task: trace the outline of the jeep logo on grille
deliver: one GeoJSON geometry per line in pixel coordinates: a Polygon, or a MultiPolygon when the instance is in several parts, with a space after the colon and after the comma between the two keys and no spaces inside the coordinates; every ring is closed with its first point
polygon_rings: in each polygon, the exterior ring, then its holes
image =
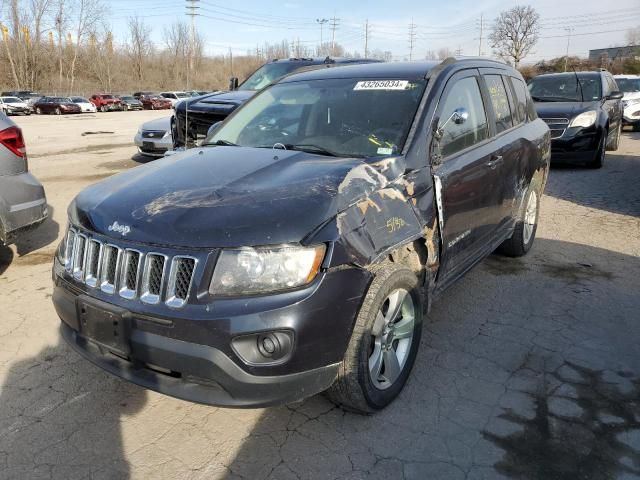
{"type": "Polygon", "coordinates": [[[108,230],[113,232],[117,232],[121,234],[122,236],[126,236],[129,232],[130,234],[131,228],[127,225],[121,225],[116,221],[114,221],[114,223],[108,227],[108,230]]]}

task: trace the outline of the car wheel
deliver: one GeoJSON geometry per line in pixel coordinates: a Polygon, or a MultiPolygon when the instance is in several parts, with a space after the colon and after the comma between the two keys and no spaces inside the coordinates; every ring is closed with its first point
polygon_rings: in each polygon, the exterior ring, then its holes
{"type": "Polygon", "coordinates": [[[151,106],[151,110],[155,110],[155,107],[152,103],[151,106]]]}
{"type": "Polygon", "coordinates": [[[616,130],[616,134],[612,142],[610,147],[607,149],[610,151],[617,151],[619,147],[621,135],[622,125],[620,122],[616,130]]]}
{"type": "Polygon", "coordinates": [[[525,202],[511,237],[502,243],[498,249],[500,253],[512,257],[517,257],[524,256],[531,248],[534,242],[537,229],[539,214],[540,195],[532,184],[528,190],[525,202]]]}
{"type": "Polygon", "coordinates": [[[396,398],[404,386],[414,364],[421,338],[423,298],[418,286],[419,282],[415,274],[404,265],[386,262],[371,269],[374,276],[358,315],[344,358],[340,365],[336,380],[327,392],[331,400],[349,410],[361,413],[372,413],[385,407],[396,398]]]}
{"type": "Polygon", "coordinates": [[[61,111],[60,108],[56,108],[55,110],[55,114],[57,115],[61,115],[61,111]]]}
{"type": "Polygon", "coordinates": [[[38,115],[42,114],[41,108],[39,107],[37,107],[35,111],[38,115]]]}
{"type": "Polygon", "coordinates": [[[601,139],[599,146],[597,150],[593,161],[587,165],[589,168],[596,169],[602,168],[605,159],[606,153],[606,145],[607,141],[608,133],[609,132],[605,131],[601,139]]]}
{"type": "Polygon", "coordinates": [[[128,111],[129,109],[128,105],[125,104],[123,107],[124,112],[125,111],[128,111]]]}

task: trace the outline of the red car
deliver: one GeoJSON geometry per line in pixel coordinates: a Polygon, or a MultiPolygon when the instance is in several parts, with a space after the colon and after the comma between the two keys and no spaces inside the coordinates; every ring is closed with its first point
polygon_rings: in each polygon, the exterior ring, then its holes
{"type": "Polygon", "coordinates": [[[121,102],[119,98],[113,95],[109,94],[96,94],[90,97],[90,101],[96,106],[97,110],[103,112],[117,110],[122,110],[121,102]]]}
{"type": "Polygon", "coordinates": [[[58,115],[70,113],[81,113],[81,109],[79,105],[73,103],[71,99],[67,97],[42,97],[32,106],[37,114],[49,113],[48,114],[54,113],[58,115]]]}
{"type": "Polygon", "coordinates": [[[144,109],[156,110],[165,109],[169,109],[172,107],[172,103],[169,99],[162,97],[158,95],[142,95],[139,99],[142,104],[144,109]]]}

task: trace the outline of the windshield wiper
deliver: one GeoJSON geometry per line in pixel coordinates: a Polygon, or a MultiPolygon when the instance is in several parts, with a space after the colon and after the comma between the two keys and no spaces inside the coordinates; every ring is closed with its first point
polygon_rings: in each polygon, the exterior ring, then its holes
{"type": "Polygon", "coordinates": [[[202,144],[202,146],[208,146],[212,145],[217,146],[238,146],[238,145],[234,143],[227,140],[218,140],[214,142],[207,142],[202,144]]]}
{"type": "Polygon", "coordinates": [[[277,143],[273,145],[260,145],[255,148],[273,148],[276,150],[280,149],[285,150],[303,151],[309,153],[314,153],[322,155],[335,157],[339,157],[344,156],[320,146],[312,144],[287,144],[277,143]],[[285,148],[274,148],[274,145],[278,145],[285,148]]]}
{"type": "Polygon", "coordinates": [[[575,99],[566,97],[540,97],[532,96],[531,99],[537,102],[575,102],[580,101],[579,99],[575,99]]]}

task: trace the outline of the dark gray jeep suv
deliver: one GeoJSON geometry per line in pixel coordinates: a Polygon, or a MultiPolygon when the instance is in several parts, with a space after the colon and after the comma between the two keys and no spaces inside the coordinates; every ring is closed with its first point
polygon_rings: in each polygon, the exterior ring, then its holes
{"type": "Polygon", "coordinates": [[[254,407],[294,401],[327,390],[336,402],[356,411],[371,412],[386,406],[397,396],[409,376],[420,343],[423,314],[435,298],[473,266],[497,248],[511,256],[524,255],[533,244],[550,159],[550,130],[536,115],[521,75],[511,67],[489,60],[448,60],[442,63],[372,64],[321,69],[291,75],[259,93],[210,134],[202,146],[110,178],[82,191],[69,207],[70,227],[54,261],[54,303],[62,322],[62,335],[82,355],[113,374],[149,388],[184,399],[216,405],[254,407]]]}

